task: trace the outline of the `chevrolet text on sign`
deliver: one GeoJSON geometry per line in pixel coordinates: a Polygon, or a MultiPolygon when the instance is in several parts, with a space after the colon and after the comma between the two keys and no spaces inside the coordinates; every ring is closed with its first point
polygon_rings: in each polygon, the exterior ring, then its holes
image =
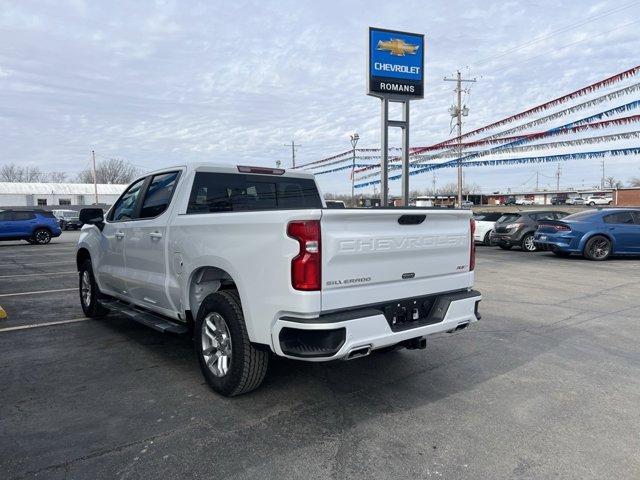
{"type": "Polygon", "coordinates": [[[368,94],[376,96],[394,96],[414,98],[422,98],[424,90],[424,35],[374,28],[370,27],[369,32],[369,55],[368,94]]]}

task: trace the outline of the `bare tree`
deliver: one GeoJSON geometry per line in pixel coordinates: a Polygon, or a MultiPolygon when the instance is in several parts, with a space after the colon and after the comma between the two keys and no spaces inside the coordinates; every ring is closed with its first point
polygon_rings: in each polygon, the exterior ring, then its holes
{"type": "Polygon", "coordinates": [[[608,188],[615,189],[621,188],[623,185],[621,181],[617,180],[613,177],[607,177],[605,180],[605,184],[608,188]]]}
{"type": "Polygon", "coordinates": [[[49,172],[43,176],[43,181],[54,183],[64,183],[68,181],[66,172],[49,172]]]}
{"type": "Polygon", "coordinates": [[[42,181],[43,175],[38,167],[24,166],[20,166],[12,163],[12,164],[3,165],[0,169],[0,181],[7,182],[18,182],[22,183],[31,182],[37,182],[42,181]]]}
{"type": "MultiPolygon", "coordinates": [[[[98,162],[96,166],[96,179],[97,183],[110,184],[126,184],[131,182],[138,174],[138,169],[133,165],[122,159],[115,158],[98,162]]],[[[91,168],[78,173],[77,180],[80,183],[93,183],[93,174],[91,168]]]]}
{"type": "Polygon", "coordinates": [[[640,187],[640,177],[634,177],[629,181],[629,185],[632,187],[640,187]]]}

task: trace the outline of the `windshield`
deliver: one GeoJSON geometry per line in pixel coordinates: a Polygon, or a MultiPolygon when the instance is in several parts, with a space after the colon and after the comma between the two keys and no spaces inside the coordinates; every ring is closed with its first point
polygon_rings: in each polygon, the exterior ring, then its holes
{"type": "Polygon", "coordinates": [[[509,214],[505,214],[500,217],[497,222],[499,223],[506,222],[511,222],[515,221],[521,217],[521,214],[511,213],[509,214]]]}

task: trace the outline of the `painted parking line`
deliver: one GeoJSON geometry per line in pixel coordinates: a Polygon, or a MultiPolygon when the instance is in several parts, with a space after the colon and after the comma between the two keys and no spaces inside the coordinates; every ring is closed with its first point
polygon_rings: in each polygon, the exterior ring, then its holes
{"type": "Polygon", "coordinates": [[[48,273],[50,272],[34,273],[26,274],[8,275],[4,275],[0,276],[0,279],[22,277],[43,276],[60,275],[77,274],[77,271],[73,270],[72,271],[58,272],[54,272],[48,273]]]}
{"type": "Polygon", "coordinates": [[[39,291],[23,292],[4,294],[0,294],[0,298],[16,296],[33,295],[58,292],[71,291],[76,291],[78,287],[73,287],[75,288],[69,288],[49,290],[39,291]]]}
{"type": "Polygon", "coordinates": [[[71,264],[75,264],[76,262],[72,260],[68,260],[66,261],[49,262],[27,263],[16,263],[4,264],[0,264],[0,268],[5,267],[3,268],[10,267],[21,267],[44,266],[52,265],[71,264]]]}
{"type": "Polygon", "coordinates": [[[9,327],[0,329],[0,333],[5,332],[23,330],[43,327],[61,325],[81,322],[91,320],[93,319],[84,317],[82,318],[58,321],[27,325],[13,327],[9,327]]]}

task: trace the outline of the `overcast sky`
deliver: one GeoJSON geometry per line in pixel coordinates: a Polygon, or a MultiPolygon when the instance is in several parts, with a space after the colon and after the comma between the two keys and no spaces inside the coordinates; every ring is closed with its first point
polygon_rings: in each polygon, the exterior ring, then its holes
{"type": "MultiPolygon", "coordinates": [[[[294,139],[302,145],[298,151],[298,162],[312,161],[349,148],[349,132],[358,131],[362,147],[379,147],[379,100],[365,95],[365,69],[368,25],[424,33],[427,41],[425,99],[412,103],[411,146],[429,145],[449,137],[450,119],[447,110],[453,99],[452,84],[441,80],[461,67],[464,74],[479,78],[465,101],[471,110],[463,129],[470,130],[640,64],[640,1],[481,1],[323,2],[121,1],[0,1],[0,165],[12,162],[37,166],[44,171],[65,171],[71,175],[87,166],[92,148],[101,158],[122,157],[146,170],[189,161],[273,165],[279,159],[290,165],[290,151],[283,144],[294,139]],[[505,54],[509,49],[547,36],[549,37],[505,54]]],[[[520,187],[538,168],[545,183],[554,184],[555,165],[469,168],[466,179],[487,191],[520,187]]],[[[562,186],[600,183],[599,160],[563,163],[562,186]]],[[[607,160],[607,174],[624,179],[640,175],[640,157],[607,160]]],[[[324,191],[351,191],[347,172],[319,177],[324,191]]],[[[412,189],[431,185],[432,174],[411,177],[412,189]]],[[[454,181],[455,171],[447,169],[437,173],[438,184],[454,181]]],[[[391,145],[400,145],[399,132],[392,134],[391,145]]],[[[612,147],[582,146],[583,151],[612,147]]],[[[399,182],[391,182],[392,193],[399,189],[399,182]]]]}

